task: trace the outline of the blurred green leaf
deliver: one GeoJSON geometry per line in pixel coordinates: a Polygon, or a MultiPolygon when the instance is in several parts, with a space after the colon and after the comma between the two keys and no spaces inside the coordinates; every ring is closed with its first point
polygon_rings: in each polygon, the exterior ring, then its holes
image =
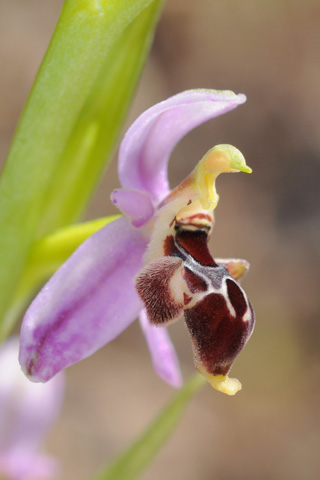
{"type": "Polygon", "coordinates": [[[23,290],[27,289],[30,284],[35,285],[54,273],[67,259],[86,239],[109,223],[120,217],[119,214],[110,216],[82,223],[64,227],[35,242],[30,252],[23,275],[20,282],[21,288],[23,290]]]}
{"type": "Polygon", "coordinates": [[[145,469],[150,463],[176,427],[180,420],[188,403],[192,397],[207,381],[199,374],[195,374],[175,396],[146,431],[123,453],[112,462],[98,475],[93,480],[132,480],[137,478],[145,469]]]}
{"type": "Polygon", "coordinates": [[[62,228],[54,232],[35,242],[32,247],[10,308],[5,312],[0,328],[0,341],[7,337],[13,328],[17,319],[26,307],[32,296],[42,283],[50,277],[88,237],[109,223],[120,217],[120,215],[114,215],[62,228]]]}
{"type": "Polygon", "coordinates": [[[56,182],[59,186],[59,196],[56,192],[56,185],[50,184],[45,197],[46,211],[41,223],[41,233],[46,233],[51,230],[70,223],[82,213],[105,166],[106,160],[106,155],[111,153],[123,122],[135,87],[150,47],[155,21],[158,17],[159,9],[163,1],[156,0],[130,24],[110,49],[91,91],[74,126],[58,165],[55,174],[56,182]],[[68,162],[68,158],[74,158],[73,163],[68,162]]]}
{"type": "Polygon", "coordinates": [[[30,248],[34,240],[61,226],[69,224],[79,217],[90,197],[115,143],[152,40],[152,35],[163,0],[120,0],[116,2],[104,0],[66,0],[58,24],[23,113],[2,176],[0,186],[0,319],[12,299],[30,248]]]}

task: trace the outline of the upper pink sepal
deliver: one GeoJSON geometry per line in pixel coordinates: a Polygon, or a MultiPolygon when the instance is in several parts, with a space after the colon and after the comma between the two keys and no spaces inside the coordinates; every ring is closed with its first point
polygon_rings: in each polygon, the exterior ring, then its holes
{"type": "Polygon", "coordinates": [[[230,91],[220,91],[205,89],[197,89],[185,91],[174,96],[153,106],[140,115],[127,132],[120,146],[118,168],[120,182],[123,188],[141,190],[149,193],[153,200],[157,202],[163,199],[169,192],[169,186],[167,174],[167,167],[170,155],[175,146],[183,136],[203,122],[227,112],[235,108],[246,101],[245,95],[241,94],[237,95],[230,91]]]}

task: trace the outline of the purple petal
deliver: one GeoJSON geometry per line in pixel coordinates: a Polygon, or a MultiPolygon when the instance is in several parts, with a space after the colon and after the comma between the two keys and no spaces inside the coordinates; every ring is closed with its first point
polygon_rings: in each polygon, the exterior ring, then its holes
{"type": "Polygon", "coordinates": [[[115,205],[118,208],[126,215],[130,218],[133,226],[138,228],[145,224],[149,219],[153,217],[154,213],[154,208],[150,197],[147,193],[136,190],[117,189],[112,192],[111,196],[111,200],[115,205]]]}
{"type": "Polygon", "coordinates": [[[246,97],[242,94],[236,95],[232,92],[198,89],[183,92],[153,106],[143,113],[132,125],[127,132],[121,144],[119,154],[119,176],[122,188],[142,190],[149,193],[155,201],[161,201],[169,192],[167,173],[167,167],[170,154],[177,143],[183,136],[197,126],[206,121],[229,111],[246,101],[246,97]]]}
{"type": "Polygon", "coordinates": [[[18,361],[19,341],[18,337],[12,337],[1,345],[0,352],[0,473],[12,479],[22,479],[49,478],[55,474],[57,465],[54,460],[39,453],[40,448],[53,424],[56,420],[61,407],[64,391],[64,377],[61,373],[45,385],[31,383],[22,372],[18,361]]]}
{"type": "Polygon", "coordinates": [[[150,324],[145,309],[140,314],[140,324],[146,339],[150,352],[154,368],[156,372],[162,379],[173,387],[178,388],[182,386],[183,382],[179,365],[179,362],[175,350],[166,328],[164,327],[158,327],[150,324]]]}
{"type": "Polygon", "coordinates": [[[24,371],[35,381],[46,381],[62,369],[90,355],[117,336],[136,318],[141,308],[141,304],[133,284],[133,278],[142,266],[142,259],[147,241],[131,226],[126,218],[120,218],[107,225],[82,244],[49,281],[28,309],[23,322],[21,332],[20,362],[24,371]]]}
{"type": "Polygon", "coordinates": [[[59,473],[59,468],[57,462],[52,458],[48,456],[39,454],[25,450],[19,450],[12,452],[0,452],[0,474],[9,480],[41,480],[53,478],[57,478],[57,474],[59,473]]]}

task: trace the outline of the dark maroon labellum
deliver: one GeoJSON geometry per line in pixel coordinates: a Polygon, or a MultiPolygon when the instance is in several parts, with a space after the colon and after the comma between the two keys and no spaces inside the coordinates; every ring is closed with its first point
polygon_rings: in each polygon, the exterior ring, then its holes
{"type": "Polygon", "coordinates": [[[150,321],[155,324],[162,324],[176,319],[183,314],[192,340],[196,366],[204,369],[208,374],[217,375],[227,375],[236,357],[245,345],[251,334],[254,327],[254,313],[251,305],[245,293],[223,265],[216,263],[208,249],[208,228],[191,224],[181,224],[175,223],[174,235],[169,235],[164,242],[164,252],[165,256],[147,265],[138,275],[136,281],[136,288],[145,305],[150,321]]]}

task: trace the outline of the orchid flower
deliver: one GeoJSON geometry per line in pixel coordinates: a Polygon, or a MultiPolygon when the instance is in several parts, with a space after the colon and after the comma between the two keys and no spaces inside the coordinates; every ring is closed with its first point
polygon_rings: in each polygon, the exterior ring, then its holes
{"type": "Polygon", "coordinates": [[[214,223],[213,211],[219,201],[214,182],[221,172],[251,172],[240,152],[230,145],[219,145],[209,151],[190,175],[174,190],[170,190],[167,175],[169,157],[176,143],[189,131],[205,121],[227,112],[246,101],[246,97],[229,91],[192,90],[180,93],[150,108],[139,117],[128,130],[120,146],[118,168],[121,188],[113,191],[111,200],[125,216],[107,225],[84,242],[47,283],[26,312],[21,331],[20,362],[25,373],[34,381],[46,381],[62,369],[87,357],[120,334],[138,316],[150,350],[155,369],[160,376],[173,386],[181,386],[181,376],[176,355],[166,329],[162,327],[184,315],[193,346],[196,367],[216,389],[232,395],[241,388],[240,382],[227,376],[233,362],[252,332],[254,321],[253,310],[244,292],[236,281],[248,268],[247,261],[234,259],[214,261],[206,245],[214,223]]]}
{"type": "Polygon", "coordinates": [[[1,345],[0,352],[0,477],[12,480],[32,480],[56,477],[57,465],[54,459],[40,453],[40,448],[50,428],[56,419],[61,405],[64,388],[64,377],[62,372],[46,384],[31,384],[22,372],[17,358],[20,340],[16,337],[12,337],[1,345]]]}

